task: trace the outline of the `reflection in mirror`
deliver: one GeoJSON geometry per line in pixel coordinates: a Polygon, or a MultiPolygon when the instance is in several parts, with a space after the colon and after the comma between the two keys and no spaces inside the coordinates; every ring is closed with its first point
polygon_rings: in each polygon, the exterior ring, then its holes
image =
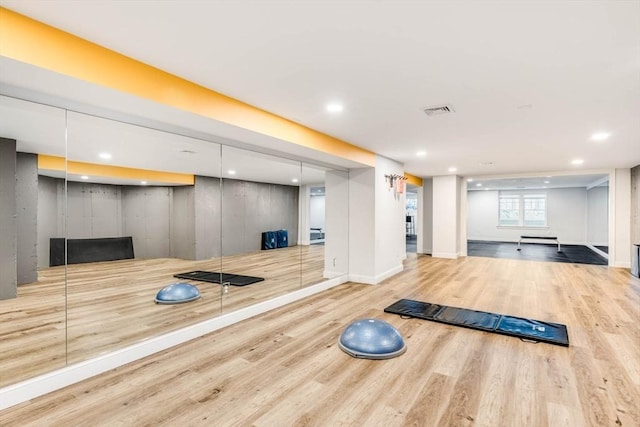
{"type": "Polygon", "coordinates": [[[325,239],[326,231],[325,221],[326,211],[325,188],[325,169],[313,165],[302,164],[302,182],[299,193],[299,242],[301,246],[302,266],[302,285],[306,286],[318,283],[323,280],[325,239]]]}
{"type": "Polygon", "coordinates": [[[219,268],[219,261],[215,258],[220,252],[220,148],[217,144],[87,115],[68,112],[67,208],[67,251],[68,361],[72,363],[217,316],[222,308],[219,289],[206,283],[173,277],[178,274],[219,268]],[[166,298],[163,292],[159,303],[154,302],[160,290],[178,281],[190,285],[181,288],[199,292],[200,298],[180,303],[179,294],[166,298]]]}
{"type": "Polygon", "coordinates": [[[65,110],[8,97],[0,96],[0,229],[2,233],[0,241],[0,379],[1,387],[65,366],[65,266],[49,267],[49,238],[64,236],[64,208],[65,110]],[[48,161],[52,158],[61,160],[56,165],[48,161]]]}
{"type": "Polygon", "coordinates": [[[300,246],[298,242],[298,196],[301,177],[300,162],[285,159],[227,146],[222,146],[222,267],[224,290],[223,311],[229,312],[300,288],[300,246]]]}

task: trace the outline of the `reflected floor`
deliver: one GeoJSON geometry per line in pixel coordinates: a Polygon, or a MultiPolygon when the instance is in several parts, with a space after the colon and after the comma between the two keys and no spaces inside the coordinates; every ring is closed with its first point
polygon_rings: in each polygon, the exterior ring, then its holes
{"type": "MultiPolygon", "coordinates": [[[[67,277],[68,363],[73,363],[171,331],[323,281],[324,249],[322,245],[291,247],[202,261],[175,259],[128,260],[71,265],[67,267],[67,277]],[[232,286],[222,299],[221,287],[217,284],[173,278],[173,274],[194,270],[221,271],[221,261],[223,271],[266,278],[263,282],[241,287],[232,286]],[[155,296],[162,287],[175,282],[187,282],[197,286],[201,294],[201,299],[184,304],[160,305],[154,303],[155,296]]],[[[18,298],[0,301],[0,363],[4,373],[0,380],[2,386],[65,366],[65,267],[61,266],[40,270],[38,282],[18,287],[18,298]]]]}

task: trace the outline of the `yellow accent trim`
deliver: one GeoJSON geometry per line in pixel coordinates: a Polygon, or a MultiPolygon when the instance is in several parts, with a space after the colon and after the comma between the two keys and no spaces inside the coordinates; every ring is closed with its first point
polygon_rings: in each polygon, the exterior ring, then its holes
{"type": "Polygon", "coordinates": [[[141,181],[146,181],[150,183],[157,182],[172,184],[190,185],[194,185],[195,180],[194,175],[132,168],[117,166],[96,164],[73,161],[66,161],[66,170],[65,167],[65,158],[38,154],[38,168],[48,170],[65,171],[69,174],[83,175],[115,178],[130,179],[141,181]]]}
{"type": "Polygon", "coordinates": [[[422,187],[423,183],[423,179],[405,172],[404,175],[407,179],[406,182],[413,185],[417,186],[422,187]]]}
{"type": "Polygon", "coordinates": [[[48,155],[38,154],[38,169],[50,170],[57,171],[62,171],[62,172],[66,171],[66,162],[65,158],[61,157],[54,156],[48,155]]]}
{"type": "Polygon", "coordinates": [[[370,166],[375,166],[375,154],[369,151],[291,121],[193,83],[83,39],[2,7],[0,7],[0,55],[89,82],[104,86],[236,126],[370,166]]]}

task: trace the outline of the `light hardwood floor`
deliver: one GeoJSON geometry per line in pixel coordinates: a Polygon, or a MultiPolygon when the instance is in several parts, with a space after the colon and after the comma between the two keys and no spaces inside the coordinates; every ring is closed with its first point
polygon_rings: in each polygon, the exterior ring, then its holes
{"type": "Polygon", "coordinates": [[[624,270],[598,266],[469,257],[451,261],[423,256],[407,259],[405,271],[376,286],[349,283],[242,322],[0,413],[0,426],[73,426],[77,425],[124,426],[299,426],[303,425],[326,426],[640,426],[640,281],[624,270]],[[401,297],[563,323],[568,327],[570,347],[528,343],[515,338],[383,313],[384,308],[401,297]],[[376,361],[350,358],[337,347],[337,339],[348,323],[362,317],[382,318],[397,327],[409,345],[402,357],[376,361]]]}
{"type": "Polygon", "coordinates": [[[48,268],[40,271],[38,282],[18,287],[18,298],[0,301],[0,387],[73,363],[238,309],[322,281],[324,246],[293,246],[292,247],[201,261],[171,259],[129,260],[71,265],[66,268],[67,285],[65,289],[65,267],[48,268]],[[172,275],[194,270],[221,271],[266,278],[263,282],[243,287],[231,286],[223,297],[220,285],[203,282],[177,279],[172,275]],[[174,282],[188,282],[197,286],[202,298],[187,304],[154,305],[155,294],[163,287],[174,282]]]}

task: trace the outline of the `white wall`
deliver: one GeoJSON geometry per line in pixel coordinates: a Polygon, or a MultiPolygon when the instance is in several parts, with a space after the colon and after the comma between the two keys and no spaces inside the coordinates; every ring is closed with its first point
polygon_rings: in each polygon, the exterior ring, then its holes
{"type": "Polygon", "coordinates": [[[469,240],[506,241],[511,242],[517,241],[522,234],[533,234],[557,236],[562,243],[569,244],[586,244],[586,188],[581,188],[547,189],[547,204],[548,208],[547,219],[548,228],[516,227],[498,227],[498,191],[488,190],[467,192],[467,234],[469,240]]]}
{"type": "Polygon", "coordinates": [[[586,242],[591,245],[596,246],[608,246],[608,204],[609,192],[608,186],[603,186],[599,187],[594,187],[587,190],[587,215],[586,222],[587,226],[586,233],[586,242]]]}
{"type": "Polygon", "coordinates": [[[309,224],[310,228],[318,228],[325,229],[325,195],[319,195],[315,196],[311,194],[309,202],[309,224]]]}
{"type": "Polygon", "coordinates": [[[299,202],[298,211],[299,212],[298,219],[298,241],[300,245],[310,245],[310,235],[309,231],[310,227],[309,221],[310,213],[310,193],[311,189],[310,185],[306,184],[300,186],[299,189],[298,204],[299,202]]]}
{"type": "Polygon", "coordinates": [[[398,193],[389,187],[385,179],[386,174],[404,175],[404,166],[400,163],[381,156],[376,156],[375,181],[375,274],[377,282],[402,270],[402,262],[406,258],[405,221],[405,212],[406,206],[405,193],[398,193]]]}

